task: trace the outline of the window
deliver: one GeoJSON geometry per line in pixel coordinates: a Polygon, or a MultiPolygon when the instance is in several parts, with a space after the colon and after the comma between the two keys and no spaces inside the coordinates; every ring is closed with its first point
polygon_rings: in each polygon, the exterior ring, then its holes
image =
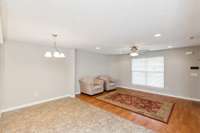
{"type": "Polygon", "coordinates": [[[164,57],[151,57],[149,58],[140,58],[132,59],[132,83],[135,85],[152,86],[150,87],[164,88],[164,57]]]}

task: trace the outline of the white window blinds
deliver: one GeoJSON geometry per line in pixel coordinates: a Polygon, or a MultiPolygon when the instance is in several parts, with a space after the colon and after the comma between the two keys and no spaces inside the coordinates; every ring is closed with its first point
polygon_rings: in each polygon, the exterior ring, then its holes
{"type": "Polygon", "coordinates": [[[164,88],[164,57],[152,57],[150,58],[140,58],[132,59],[132,83],[136,85],[150,86],[153,87],[164,88]]]}

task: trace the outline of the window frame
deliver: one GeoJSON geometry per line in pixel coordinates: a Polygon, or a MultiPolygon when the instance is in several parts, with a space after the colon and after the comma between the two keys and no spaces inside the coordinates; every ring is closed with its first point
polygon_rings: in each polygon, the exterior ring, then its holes
{"type": "MultiPolygon", "coordinates": [[[[164,89],[165,87],[165,75],[166,77],[165,73],[166,75],[165,70],[165,56],[161,55],[162,56],[158,56],[144,57],[140,57],[132,58],[131,61],[131,84],[137,87],[138,85],[138,87],[149,88],[160,89],[164,89]],[[146,85],[139,84],[133,83],[133,72],[144,72],[145,74],[145,80],[147,80],[147,75],[148,71],[133,71],[132,66],[133,68],[133,60],[136,59],[145,59],[152,58],[156,58],[157,57],[162,57],[163,59],[163,64],[164,62],[163,67],[163,71],[164,69],[163,74],[163,87],[159,87],[148,85],[147,86],[147,81],[145,81],[146,85]]],[[[156,73],[155,71],[154,73],[156,73]]],[[[160,73],[159,71],[158,73],[160,73]]]]}

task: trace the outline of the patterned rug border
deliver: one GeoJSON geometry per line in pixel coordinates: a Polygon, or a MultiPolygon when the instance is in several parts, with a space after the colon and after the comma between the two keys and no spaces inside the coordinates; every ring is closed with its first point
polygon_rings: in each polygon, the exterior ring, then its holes
{"type": "MultiPolygon", "coordinates": [[[[122,107],[119,105],[117,105],[102,99],[101,97],[106,96],[106,95],[114,93],[118,91],[119,90],[114,90],[112,91],[107,92],[109,93],[103,94],[102,94],[96,97],[96,99],[100,100],[100,101],[113,105],[113,106],[122,108],[128,111],[133,112],[139,115],[141,115],[148,118],[161,122],[165,124],[168,124],[170,119],[172,115],[173,109],[174,111],[175,105],[177,103],[174,103],[170,102],[172,103],[172,107],[169,113],[169,115],[167,121],[163,121],[147,115],[140,113],[124,107],[122,107]]],[[[124,89],[125,90],[131,91],[132,90],[124,89]]],[[[136,96],[138,96],[137,93],[136,96]]]]}

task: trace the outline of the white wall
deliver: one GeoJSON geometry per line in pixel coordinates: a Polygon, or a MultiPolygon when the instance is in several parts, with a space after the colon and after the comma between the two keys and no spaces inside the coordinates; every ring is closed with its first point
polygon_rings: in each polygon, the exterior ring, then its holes
{"type": "MultiPolygon", "coordinates": [[[[166,94],[195,98],[200,98],[200,76],[196,77],[192,77],[189,75],[193,72],[200,74],[200,70],[192,71],[188,68],[192,65],[200,65],[200,51],[200,47],[177,49],[153,52],[143,55],[145,57],[162,55],[165,56],[165,69],[166,73],[165,78],[165,88],[163,89],[148,88],[132,85],[131,80],[131,58],[126,55],[111,56],[78,50],[76,52],[72,49],[63,49],[66,55],[67,59],[48,59],[43,57],[44,52],[52,47],[8,42],[0,47],[1,56],[0,61],[0,76],[4,75],[4,88],[0,87],[0,104],[2,104],[2,109],[4,110],[8,108],[46,99],[63,95],[72,95],[76,92],[79,92],[79,85],[78,81],[81,77],[88,76],[96,76],[102,74],[110,75],[114,78],[119,80],[122,85],[132,88],[135,88],[143,90],[149,90],[166,94]],[[193,55],[186,56],[184,51],[194,51],[193,55]]],[[[1,84],[2,82],[2,76],[1,78],[1,84]]]]}
{"type": "Polygon", "coordinates": [[[2,97],[3,83],[3,77],[4,63],[4,56],[3,47],[0,43],[0,112],[1,114],[1,110],[3,101],[2,97]]]}
{"type": "MultiPolygon", "coordinates": [[[[199,52],[198,52],[198,65],[200,67],[200,48],[199,48],[199,52]]],[[[199,86],[198,87],[199,87],[198,89],[198,94],[200,94],[200,75],[199,75],[199,81],[198,82],[199,83],[199,86]]],[[[200,70],[199,71],[200,71],[200,70]]],[[[199,73],[200,73],[200,72],[199,73]]]]}
{"type": "Polygon", "coordinates": [[[159,56],[161,56],[160,55],[165,57],[165,88],[163,89],[159,89],[146,87],[136,86],[132,85],[131,80],[131,59],[128,55],[118,56],[118,62],[116,62],[116,65],[120,66],[118,70],[120,76],[119,77],[119,81],[120,79],[122,85],[125,86],[132,88],[136,88],[138,89],[151,91],[178,96],[180,96],[200,99],[200,70],[190,70],[190,66],[200,66],[200,61],[197,59],[200,59],[200,47],[192,47],[188,48],[185,48],[166,50],[154,52],[150,52],[146,54],[139,57],[138,58],[142,57],[159,56]],[[185,55],[186,50],[187,51],[192,51],[195,53],[191,55],[185,55]],[[191,73],[197,73],[199,77],[193,77],[192,78],[191,73]]]}
{"type": "Polygon", "coordinates": [[[77,50],[76,53],[76,93],[78,93],[80,92],[79,79],[86,76],[97,76],[103,74],[110,74],[110,68],[111,56],[107,56],[102,54],[95,53],[81,50],[77,50]]]}
{"type": "MultiPolygon", "coordinates": [[[[3,31],[2,27],[1,14],[0,16],[0,44],[3,44],[3,31]]],[[[1,7],[1,6],[0,5],[0,7],[1,7]]],[[[1,11],[1,10],[0,9],[0,11],[1,11]]]]}
{"type": "Polygon", "coordinates": [[[55,97],[59,96],[68,95],[73,95],[75,86],[75,50],[71,49],[62,49],[66,55],[66,59],[48,59],[43,57],[45,51],[51,49],[52,47],[41,46],[29,44],[24,44],[11,42],[7,42],[4,46],[5,52],[5,57],[4,88],[2,93],[3,97],[3,104],[2,106],[3,110],[13,107],[34,102],[37,101],[44,100],[55,97]]]}

